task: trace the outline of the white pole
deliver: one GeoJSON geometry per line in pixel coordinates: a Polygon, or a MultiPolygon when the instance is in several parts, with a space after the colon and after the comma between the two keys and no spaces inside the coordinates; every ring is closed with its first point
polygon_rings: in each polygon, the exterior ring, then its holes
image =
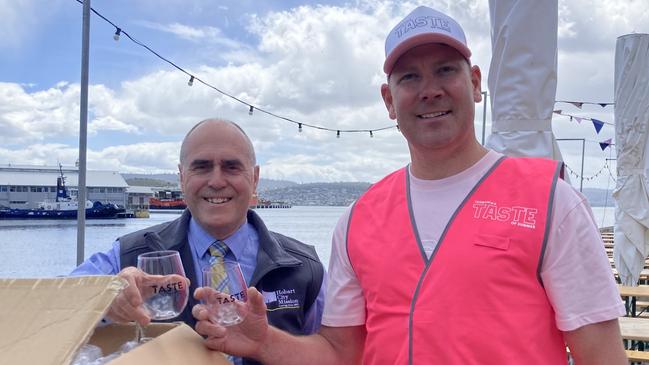
{"type": "Polygon", "coordinates": [[[85,233],[85,203],[87,198],[86,189],[86,167],[87,133],[88,100],[89,48],[90,18],[90,0],[84,0],[83,5],[82,44],[81,75],[80,111],[79,159],[78,174],[78,200],[77,223],[77,256],[76,261],[78,265],[82,263],[84,259],[85,233]]]}

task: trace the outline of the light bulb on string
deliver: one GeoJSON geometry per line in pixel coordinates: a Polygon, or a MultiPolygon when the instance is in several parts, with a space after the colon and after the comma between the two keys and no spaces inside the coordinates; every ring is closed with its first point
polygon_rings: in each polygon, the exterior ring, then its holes
{"type": "Polygon", "coordinates": [[[373,138],[373,133],[370,129],[369,133],[371,138],[373,138]]]}
{"type": "MultiPolygon", "coordinates": [[[[193,86],[193,82],[195,78],[202,84],[225,96],[235,100],[243,104],[251,106],[249,114],[250,112],[252,115],[253,108],[250,104],[231,95],[226,92],[220,90],[206,81],[197,78],[181,67],[152,49],[147,45],[138,41],[132,37],[127,31],[122,32],[126,35],[127,39],[141,47],[145,48],[148,52],[177,69],[186,75],[190,77],[188,81],[188,86],[193,86]]],[[[92,9],[93,13],[115,28],[113,37],[116,42],[121,37],[122,29],[94,9],[92,9]]],[[[289,122],[296,122],[280,115],[276,115],[264,109],[260,109],[264,114],[268,114],[276,118],[283,119],[289,122]]],[[[326,131],[334,131],[333,129],[304,123],[309,127],[326,131]]],[[[345,130],[345,132],[353,133],[354,132],[366,132],[369,130],[345,130]]],[[[337,138],[340,138],[341,130],[337,130],[337,138]]],[[[380,130],[391,128],[391,126],[389,126],[379,129],[380,130]]],[[[301,132],[302,123],[299,124],[299,131],[301,132]]]]}
{"type": "Polygon", "coordinates": [[[302,123],[298,123],[298,132],[301,133],[302,131],[302,123]]]}
{"type": "Polygon", "coordinates": [[[254,107],[251,105],[250,105],[248,114],[251,116],[253,115],[254,107]]]}
{"type": "Polygon", "coordinates": [[[400,133],[400,129],[399,125],[396,125],[397,132],[398,130],[400,133]]]}

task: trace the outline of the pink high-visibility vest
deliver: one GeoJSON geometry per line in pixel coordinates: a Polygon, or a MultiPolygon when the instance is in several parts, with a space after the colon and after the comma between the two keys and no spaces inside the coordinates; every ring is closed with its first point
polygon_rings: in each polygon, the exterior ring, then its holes
{"type": "MultiPolygon", "coordinates": [[[[453,215],[430,259],[426,257],[418,237],[410,200],[408,173],[405,168],[393,173],[371,187],[354,205],[350,218],[347,236],[347,249],[351,264],[363,290],[367,312],[366,323],[367,335],[363,359],[365,365],[398,365],[403,364],[426,365],[543,365],[566,364],[567,358],[562,333],[557,329],[553,310],[546,295],[539,274],[548,233],[554,190],[562,166],[554,160],[502,157],[476,185],[453,215]]],[[[416,225],[426,225],[419,220],[416,225]]]]}

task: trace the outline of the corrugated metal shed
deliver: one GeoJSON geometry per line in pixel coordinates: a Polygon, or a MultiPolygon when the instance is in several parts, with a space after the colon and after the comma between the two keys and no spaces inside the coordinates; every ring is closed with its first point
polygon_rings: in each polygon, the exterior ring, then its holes
{"type": "Polygon", "coordinates": [[[145,186],[129,186],[126,191],[130,194],[145,194],[152,195],[155,193],[154,192],[153,188],[145,186]]]}
{"type": "MultiPolygon", "coordinates": [[[[56,179],[60,174],[58,166],[48,166],[0,165],[0,185],[27,186],[56,186],[56,179]]],[[[87,187],[116,187],[125,188],[129,186],[119,172],[115,171],[87,170],[86,178],[86,183],[87,187]]],[[[66,178],[66,184],[69,188],[78,186],[78,169],[75,167],[63,167],[63,173],[66,178]]]]}

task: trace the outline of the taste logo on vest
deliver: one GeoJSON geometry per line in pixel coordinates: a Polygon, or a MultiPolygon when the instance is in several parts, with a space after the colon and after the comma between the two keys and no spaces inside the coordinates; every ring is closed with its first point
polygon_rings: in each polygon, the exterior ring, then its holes
{"type": "Polygon", "coordinates": [[[537,209],[528,207],[518,206],[506,206],[495,203],[497,202],[478,200],[473,202],[474,218],[477,219],[507,222],[518,227],[530,229],[535,229],[537,209]]]}
{"type": "Polygon", "coordinates": [[[298,297],[295,289],[282,289],[268,292],[262,290],[261,292],[264,298],[265,303],[267,307],[267,311],[283,310],[290,309],[299,309],[300,305],[298,297]]]}

